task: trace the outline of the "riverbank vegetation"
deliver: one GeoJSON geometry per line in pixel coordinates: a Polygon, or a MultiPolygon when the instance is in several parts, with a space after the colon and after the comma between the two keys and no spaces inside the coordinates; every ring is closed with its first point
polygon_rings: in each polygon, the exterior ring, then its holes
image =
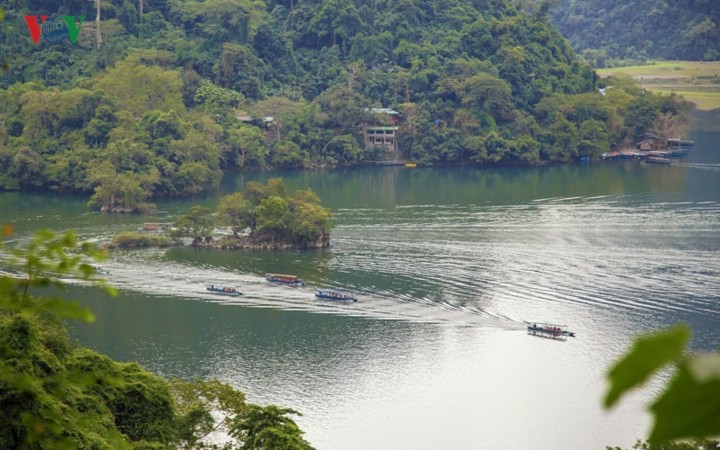
{"type": "MultiPolygon", "coordinates": [[[[48,231],[41,231],[34,236],[26,248],[8,251],[0,247],[4,265],[10,263],[17,277],[0,276],[0,410],[0,448],[55,449],[165,449],[169,448],[268,449],[308,450],[312,449],[291,417],[297,411],[272,405],[262,406],[246,403],[244,394],[216,380],[167,380],[147,371],[135,363],[123,363],[73,343],[68,336],[65,320],[93,321],[92,313],[78,304],[59,296],[48,287],[64,287],[58,277],[76,277],[94,284],[105,284],[86,261],[102,255],[87,244],[79,244],[71,232],[59,237],[48,231]],[[219,433],[228,437],[224,443],[214,444],[206,439],[219,433]]],[[[12,228],[6,225],[4,235],[12,235],[12,228]]]]}
{"type": "Polygon", "coordinates": [[[91,206],[109,212],[140,212],[152,209],[151,198],[192,195],[217,188],[224,170],[333,167],[375,160],[408,160],[420,164],[539,164],[575,161],[582,157],[596,157],[621,141],[631,142],[651,130],[662,116],[686,114],[687,106],[678,96],[643,95],[635,86],[600,80],[591,67],[581,62],[541,11],[523,12],[507,0],[462,1],[428,0],[362,2],[358,0],[296,2],[227,0],[157,2],[106,0],[99,4],[101,23],[86,20],[76,43],[32,42],[28,35],[18,40],[14,33],[23,28],[25,13],[97,16],[95,3],[37,1],[30,12],[15,6],[6,10],[6,22],[18,25],[1,29],[0,53],[14,55],[0,84],[0,189],[39,189],[89,193],[91,206]]]}
{"type": "Polygon", "coordinates": [[[134,248],[157,247],[168,247],[174,245],[179,245],[179,242],[171,239],[163,235],[151,234],[128,231],[123,231],[114,236],[110,242],[105,245],[105,248],[111,249],[116,248],[134,248]]]}

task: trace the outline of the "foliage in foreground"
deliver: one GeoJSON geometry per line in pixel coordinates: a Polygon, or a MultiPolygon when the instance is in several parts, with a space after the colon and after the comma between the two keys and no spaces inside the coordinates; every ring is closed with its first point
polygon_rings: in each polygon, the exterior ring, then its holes
{"type": "MultiPolygon", "coordinates": [[[[702,439],[693,439],[695,440],[676,442],[671,441],[662,443],[652,443],[638,439],[631,449],[635,450],[711,450],[717,448],[720,442],[716,440],[702,439]]],[[[605,450],[624,450],[620,447],[612,447],[608,446],[605,450]]]]}
{"type": "MultiPolygon", "coordinates": [[[[103,287],[88,260],[103,256],[89,244],[78,244],[73,232],[58,236],[49,231],[39,231],[23,249],[5,250],[0,240],[0,256],[12,275],[0,275],[0,431],[0,448],[48,449],[202,449],[270,449],[309,450],[313,448],[302,438],[302,432],[288,416],[297,412],[271,405],[264,407],[246,403],[244,394],[218,381],[168,381],[147,371],[135,363],[120,363],[94,351],[71,344],[63,319],[94,320],[90,311],[53,293],[45,288],[64,289],[57,276],[72,276],[103,287]],[[207,443],[206,438],[219,430],[231,437],[223,444],[207,443]],[[216,421],[214,413],[219,413],[222,418],[216,421]]],[[[12,226],[5,226],[4,235],[12,235],[12,226]]]]}
{"type": "Polygon", "coordinates": [[[701,445],[711,449],[718,445],[716,441],[702,440],[720,436],[720,353],[690,353],[685,350],[690,338],[690,329],[686,326],[679,325],[654,334],[639,337],[627,354],[618,361],[609,372],[610,385],[604,403],[606,408],[612,407],[630,390],[644,383],[653,375],[669,366],[675,370],[674,375],[665,388],[650,407],[655,421],[647,443],[639,442],[635,448],[652,450],[675,449],[694,449],[701,445]],[[683,442],[672,442],[683,439],[696,439],[695,444],[683,442]]]}

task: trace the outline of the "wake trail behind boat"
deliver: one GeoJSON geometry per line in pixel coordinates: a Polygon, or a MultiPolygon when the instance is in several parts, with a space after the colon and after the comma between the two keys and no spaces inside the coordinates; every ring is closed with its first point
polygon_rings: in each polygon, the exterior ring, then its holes
{"type": "Polygon", "coordinates": [[[190,267],[175,263],[140,268],[129,262],[116,261],[106,266],[112,271],[108,281],[118,288],[143,292],[149,294],[173,295],[210,302],[251,307],[273,308],[376,318],[386,320],[396,320],[453,325],[508,328],[508,319],[479,310],[423,298],[410,297],[406,295],[395,297],[391,292],[375,293],[342,286],[332,286],[333,289],[351,290],[357,296],[358,302],[334,302],[316,298],[315,289],[322,286],[292,287],[268,283],[262,276],[229,272],[215,269],[190,267]],[[237,287],[243,295],[235,297],[218,296],[206,290],[206,284],[214,284],[237,287]]]}
{"type": "Polygon", "coordinates": [[[677,165],[675,166],[682,167],[696,169],[712,171],[720,171],[720,164],[697,163],[688,163],[683,162],[675,164],[677,165]]]}

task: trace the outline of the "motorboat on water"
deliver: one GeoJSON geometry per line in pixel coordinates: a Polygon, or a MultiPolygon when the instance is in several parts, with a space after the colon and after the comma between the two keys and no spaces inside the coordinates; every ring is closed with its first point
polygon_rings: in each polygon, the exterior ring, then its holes
{"type": "Polygon", "coordinates": [[[671,164],[671,160],[665,157],[660,157],[653,156],[651,157],[646,158],[645,162],[647,163],[656,164],[663,164],[668,165],[666,164],[671,164]]]}
{"type": "Polygon", "coordinates": [[[231,296],[238,296],[243,294],[237,289],[238,288],[211,284],[206,286],[206,289],[213,294],[231,296]]]}
{"type": "Polygon", "coordinates": [[[305,285],[305,281],[299,278],[295,275],[282,274],[266,273],[266,279],[268,282],[288,285],[295,286],[301,286],[305,285]]]}
{"type": "Polygon", "coordinates": [[[352,292],[330,289],[316,289],[315,296],[322,299],[336,300],[345,301],[357,301],[352,292]]]}
{"type": "Polygon", "coordinates": [[[569,337],[575,337],[575,332],[569,331],[567,326],[555,324],[534,322],[525,322],[527,325],[527,330],[528,334],[535,336],[543,337],[560,340],[565,340],[569,337]]]}

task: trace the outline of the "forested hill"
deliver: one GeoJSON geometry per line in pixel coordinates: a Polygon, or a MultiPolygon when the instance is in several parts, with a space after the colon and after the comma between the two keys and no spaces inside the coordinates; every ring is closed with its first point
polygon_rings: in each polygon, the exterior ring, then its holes
{"type": "Polygon", "coordinates": [[[720,60],[720,0],[652,0],[636,1],[614,0],[559,0],[554,10],[554,20],[563,36],[569,39],[574,49],[580,53],[587,53],[588,59],[604,65],[607,58],[631,59],[635,60],[647,58],[676,59],[705,61],[720,60]]]}
{"type": "Polygon", "coordinates": [[[605,96],[598,93],[597,77],[590,67],[579,62],[569,45],[542,14],[526,14],[505,0],[178,0],[40,0],[3,2],[6,12],[0,35],[0,52],[5,64],[0,93],[0,188],[11,189],[33,188],[93,192],[91,203],[107,210],[137,210],[148,197],[192,194],[216,187],[224,169],[350,165],[363,160],[404,159],[423,164],[481,164],[568,161],[606,151],[611,144],[648,130],[658,115],[683,110],[678,100],[639,94],[633,84],[620,85],[605,96]],[[27,15],[69,16],[79,28],[75,42],[64,34],[58,19],[33,42],[31,28],[39,28],[39,17],[26,22],[27,15]],[[368,138],[372,126],[388,134],[368,138]]]}

